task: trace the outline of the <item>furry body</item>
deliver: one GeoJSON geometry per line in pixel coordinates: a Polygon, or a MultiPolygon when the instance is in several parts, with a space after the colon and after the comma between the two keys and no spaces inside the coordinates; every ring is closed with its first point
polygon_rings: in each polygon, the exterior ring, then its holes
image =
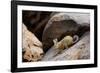
{"type": "Polygon", "coordinates": [[[54,44],[54,46],[55,48],[60,50],[61,51],[66,48],[69,48],[72,44],[76,43],[79,39],[77,35],[76,35],[73,37],[69,36],[65,36],[59,43],[57,39],[55,39],[53,40],[54,44]],[[74,42],[75,37],[76,38],[76,40],[74,42]]]}

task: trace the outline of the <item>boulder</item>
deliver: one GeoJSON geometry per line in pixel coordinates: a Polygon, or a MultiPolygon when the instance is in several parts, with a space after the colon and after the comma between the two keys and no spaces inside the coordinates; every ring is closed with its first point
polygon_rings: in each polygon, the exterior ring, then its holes
{"type": "Polygon", "coordinates": [[[52,46],[52,49],[51,47],[42,59],[42,61],[58,61],[71,60],[79,60],[86,59],[84,60],[89,59],[90,59],[90,49],[93,49],[91,48],[90,47],[90,32],[88,32],[84,33],[84,34],[77,43],[72,46],[69,48],[67,48],[60,53],[59,54],[59,49],[54,48],[54,46],[52,46]]]}
{"type": "Polygon", "coordinates": [[[42,44],[35,35],[28,30],[27,31],[27,27],[23,24],[22,23],[23,27],[23,30],[22,35],[23,33],[22,40],[22,45],[23,51],[22,49],[23,55],[22,54],[23,58],[23,62],[27,62],[25,61],[29,62],[32,61],[32,62],[40,60],[43,56],[43,52],[44,53],[42,48],[42,44]]]}
{"type": "Polygon", "coordinates": [[[74,35],[78,35],[80,38],[85,32],[90,30],[89,27],[90,29],[89,25],[90,23],[89,16],[88,12],[87,14],[82,13],[84,14],[78,13],[56,13],[55,15],[51,17],[51,18],[46,25],[44,29],[42,37],[43,47],[44,52],[47,52],[50,47],[53,46],[53,39],[57,39],[56,38],[60,41],[63,37],[68,35],[69,37],[69,35],[73,37],[74,35]]]}

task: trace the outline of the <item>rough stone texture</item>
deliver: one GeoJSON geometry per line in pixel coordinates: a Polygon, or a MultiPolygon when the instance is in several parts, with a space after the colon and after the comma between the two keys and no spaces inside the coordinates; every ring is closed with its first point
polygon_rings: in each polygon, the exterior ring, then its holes
{"type": "Polygon", "coordinates": [[[23,22],[26,26],[28,30],[35,34],[36,37],[41,41],[42,41],[42,34],[45,26],[48,21],[54,13],[53,12],[39,11],[33,11],[27,10],[23,10],[23,22]]]}
{"type": "Polygon", "coordinates": [[[44,30],[43,33],[42,37],[43,47],[44,52],[47,52],[50,47],[53,46],[53,39],[58,38],[56,39],[60,40],[65,36],[69,35],[73,37],[74,35],[78,35],[79,37],[83,35],[86,31],[88,31],[90,27],[89,26],[90,22],[89,18],[89,14],[86,14],[82,13],[84,14],[78,13],[58,13],[53,16],[51,18],[48,22],[47,25],[46,25],[44,30]]]}
{"type": "MultiPolygon", "coordinates": [[[[50,18],[46,19],[46,23],[48,20],[48,23],[44,25],[45,19],[43,19],[43,23],[42,25],[42,20],[41,22],[35,21],[39,23],[40,23],[38,27],[38,25],[36,22],[37,26],[33,28],[32,26],[31,30],[32,28],[31,33],[29,29],[26,28],[30,28],[28,26],[26,27],[23,23],[23,62],[27,61],[28,62],[33,61],[31,62],[38,61],[53,61],[70,60],[74,60],[89,59],[90,57],[90,22],[89,18],[90,20],[90,15],[85,13],[54,13],[56,14],[51,14],[50,18]],[[54,48],[54,46],[53,39],[57,38],[59,42],[60,41],[66,36],[70,36],[73,37],[74,35],[78,35],[79,37],[79,41],[76,43],[65,49],[60,52],[59,53],[59,49],[54,48]],[[42,34],[40,29],[42,28],[43,34],[42,34]],[[44,53],[45,52],[46,52],[44,56],[43,57],[43,53],[44,53]],[[42,37],[42,42],[39,41],[41,41],[40,37],[41,39],[42,37]],[[34,31],[34,32],[32,31],[33,29],[34,31]],[[43,42],[43,46],[42,44],[43,42]],[[44,50],[44,52],[42,51],[44,50]]],[[[38,13],[37,15],[36,13],[37,17],[37,18],[34,19],[37,19],[38,18],[38,13]]],[[[40,17],[40,16],[39,15],[40,20],[42,19],[40,17]]],[[[41,13],[39,14],[40,15],[41,13]]]]}
{"type": "Polygon", "coordinates": [[[50,49],[45,55],[42,60],[43,61],[57,61],[61,60],[59,61],[64,60],[74,60],[85,59],[89,59],[90,57],[90,34],[91,33],[87,32],[79,39],[81,40],[69,48],[64,50],[60,53],[59,54],[59,49],[55,49],[54,46],[51,48],[50,49]]]}
{"type": "Polygon", "coordinates": [[[40,60],[43,56],[43,54],[42,43],[38,40],[36,36],[28,30],[27,29],[25,25],[23,23],[23,33],[22,31],[23,37],[23,41],[22,39],[23,43],[22,45],[23,51],[23,61],[36,61],[40,60]]]}

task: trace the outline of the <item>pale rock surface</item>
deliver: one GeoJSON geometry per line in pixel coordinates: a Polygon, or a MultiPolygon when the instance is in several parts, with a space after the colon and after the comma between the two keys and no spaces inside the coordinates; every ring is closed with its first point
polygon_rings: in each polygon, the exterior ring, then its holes
{"type": "Polygon", "coordinates": [[[22,42],[23,40],[23,45],[22,46],[24,54],[23,55],[23,59],[25,59],[29,61],[36,61],[40,60],[43,56],[43,53],[42,44],[35,35],[28,30],[27,31],[27,27],[23,24],[23,33],[22,31],[23,37],[22,35],[23,39],[22,42]]]}
{"type": "Polygon", "coordinates": [[[88,32],[86,32],[80,39],[78,42],[71,47],[62,51],[61,53],[57,53],[59,52],[59,49],[55,49],[54,47],[50,48],[51,49],[47,52],[42,60],[43,61],[55,61],[68,60],[76,60],[85,59],[89,59],[90,57],[90,33],[88,32]]]}

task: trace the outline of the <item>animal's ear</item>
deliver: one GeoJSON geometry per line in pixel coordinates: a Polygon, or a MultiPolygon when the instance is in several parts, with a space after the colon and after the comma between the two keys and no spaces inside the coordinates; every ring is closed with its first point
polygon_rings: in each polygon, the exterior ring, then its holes
{"type": "Polygon", "coordinates": [[[79,38],[79,36],[78,35],[74,35],[73,38],[73,44],[77,42],[78,42],[79,38]]]}
{"type": "Polygon", "coordinates": [[[58,41],[57,38],[53,40],[54,44],[57,44],[58,41]]]}

